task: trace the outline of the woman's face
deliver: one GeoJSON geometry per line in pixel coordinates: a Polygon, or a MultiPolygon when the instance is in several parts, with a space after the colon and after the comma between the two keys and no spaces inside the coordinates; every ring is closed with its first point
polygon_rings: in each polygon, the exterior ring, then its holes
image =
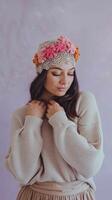
{"type": "Polygon", "coordinates": [[[61,96],[65,95],[65,94],[70,87],[73,81],[74,77],[74,73],[75,67],[73,66],[65,66],[65,65],[60,67],[55,65],[55,66],[53,65],[47,72],[47,76],[46,81],[44,85],[44,86],[46,90],[45,92],[49,94],[57,96],[61,96]]]}

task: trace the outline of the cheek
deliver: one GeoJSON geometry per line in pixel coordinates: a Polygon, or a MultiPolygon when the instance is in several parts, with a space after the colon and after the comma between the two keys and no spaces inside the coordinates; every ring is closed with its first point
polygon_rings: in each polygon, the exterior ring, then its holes
{"type": "Polygon", "coordinates": [[[57,77],[50,75],[49,75],[46,80],[45,84],[45,88],[50,89],[52,89],[57,86],[57,84],[59,81],[57,77]]]}
{"type": "Polygon", "coordinates": [[[74,79],[72,76],[69,80],[69,84],[71,85],[74,79]]]}

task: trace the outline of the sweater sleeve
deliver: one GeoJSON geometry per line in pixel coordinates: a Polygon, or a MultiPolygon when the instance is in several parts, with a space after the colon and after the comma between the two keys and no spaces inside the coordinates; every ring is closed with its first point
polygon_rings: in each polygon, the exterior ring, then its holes
{"type": "Polygon", "coordinates": [[[101,122],[100,115],[94,94],[88,91],[89,92],[83,92],[83,93],[78,103],[78,110],[79,118],[77,123],[72,121],[68,119],[64,110],[59,111],[53,114],[49,119],[49,123],[52,125],[53,129],[53,134],[55,142],[56,145],[59,152],[63,158],[69,165],[77,170],[77,172],[86,178],[89,178],[96,175],[100,169],[102,165],[104,159],[103,144],[103,136],[101,122]]]}
{"type": "Polygon", "coordinates": [[[11,143],[7,154],[5,158],[5,165],[6,167],[19,182],[24,185],[25,184],[27,184],[30,180],[39,170],[41,163],[40,156],[39,158],[42,147],[43,141],[41,135],[41,125],[43,120],[40,118],[35,116],[27,115],[25,117],[24,124],[20,123],[20,119],[14,113],[12,114],[11,125],[11,143]]]}

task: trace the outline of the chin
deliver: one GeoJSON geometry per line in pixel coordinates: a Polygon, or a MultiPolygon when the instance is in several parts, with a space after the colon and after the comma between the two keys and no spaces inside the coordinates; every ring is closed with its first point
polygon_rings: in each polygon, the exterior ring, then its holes
{"type": "Polygon", "coordinates": [[[58,96],[63,96],[67,93],[65,92],[60,92],[54,95],[58,96]]]}
{"type": "Polygon", "coordinates": [[[67,91],[65,91],[57,92],[59,91],[55,92],[52,91],[51,94],[54,96],[64,96],[65,95],[67,91]]]}

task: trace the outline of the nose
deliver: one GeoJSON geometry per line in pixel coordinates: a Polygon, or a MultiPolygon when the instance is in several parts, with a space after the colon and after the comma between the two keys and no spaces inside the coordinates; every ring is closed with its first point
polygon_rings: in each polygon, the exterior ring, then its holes
{"type": "Polygon", "coordinates": [[[65,85],[67,85],[67,80],[68,82],[67,78],[66,74],[65,76],[64,74],[60,79],[60,84],[65,85]]]}

